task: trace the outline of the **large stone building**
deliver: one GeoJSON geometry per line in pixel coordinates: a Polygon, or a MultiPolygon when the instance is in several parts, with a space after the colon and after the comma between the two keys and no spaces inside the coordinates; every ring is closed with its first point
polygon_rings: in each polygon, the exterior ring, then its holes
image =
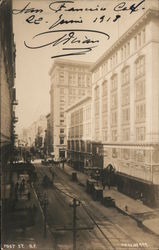
{"type": "Polygon", "coordinates": [[[159,14],[158,10],[152,10],[148,9],[140,19],[112,46],[106,52],[96,63],[92,69],[92,80],[93,124],[93,140],[102,145],[103,157],[103,167],[105,168],[111,164],[116,171],[118,178],[118,189],[127,194],[134,197],[141,197],[150,203],[159,203],[159,69],[159,14]]]}
{"type": "MultiPolygon", "coordinates": [[[[109,171],[110,167],[116,172],[116,183],[118,190],[135,198],[141,198],[148,204],[155,205],[159,205],[159,70],[159,13],[157,9],[152,10],[148,9],[143,16],[118,39],[103,55],[92,67],[92,89],[91,120],[92,118],[89,159],[92,168],[101,168],[109,171]]],[[[79,161],[82,168],[87,166],[85,161],[87,152],[86,146],[87,144],[82,133],[81,139],[76,125],[79,116],[87,102],[85,98],[74,105],[67,109],[68,143],[68,153],[69,159],[79,161]],[[81,158],[83,162],[81,165],[81,158]]],[[[83,123],[79,124],[83,129],[85,120],[83,118],[83,123]]]]}
{"type": "Polygon", "coordinates": [[[50,103],[51,105],[50,110],[51,116],[50,114],[51,121],[52,133],[53,139],[52,137],[53,149],[55,158],[66,157],[66,144],[67,146],[66,137],[66,128],[65,113],[64,111],[67,107],[75,102],[85,95],[91,94],[91,74],[90,69],[91,65],[90,63],[73,61],[69,60],[60,60],[55,60],[55,61],[50,71],[51,82],[50,97],[51,101],[50,103]]]}

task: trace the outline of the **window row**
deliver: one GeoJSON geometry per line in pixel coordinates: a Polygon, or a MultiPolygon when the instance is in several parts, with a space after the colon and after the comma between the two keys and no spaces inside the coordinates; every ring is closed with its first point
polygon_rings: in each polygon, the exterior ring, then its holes
{"type": "MultiPolygon", "coordinates": [[[[137,78],[139,74],[144,74],[145,72],[144,66],[145,64],[145,58],[144,56],[140,56],[136,62],[135,63],[135,73],[137,78]]],[[[106,75],[107,71],[105,71],[105,74],[103,73],[104,69],[107,69],[104,67],[102,67],[101,71],[100,68],[96,69],[97,70],[93,73],[94,81],[98,80],[99,78],[103,76],[106,75]]],[[[123,83],[129,81],[130,74],[130,70],[129,67],[126,67],[124,70],[122,80],[123,83]]],[[[121,54],[123,55],[123,59],[128,56],[129,47],[128,42],[127,46],[125,45],[121,50],[121,54]]],[[[111,65],[113,61],[113,57],[111,57],[111,65]]],[[[114,57],[117,58],[117,55],[114,57]]],[[[115,61],[118,59],[114,59],[115,61]]]]}

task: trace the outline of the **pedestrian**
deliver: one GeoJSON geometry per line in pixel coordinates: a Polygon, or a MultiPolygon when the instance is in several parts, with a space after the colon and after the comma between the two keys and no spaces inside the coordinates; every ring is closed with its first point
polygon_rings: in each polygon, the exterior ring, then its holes
{"type": "Polygon", "coordinates": [[[55,175],[54,171],[52,171],[52,181],[54,184],[55,175]]]}
{"type": "Polygon", "coordinates": [[[23,177],[21,184],[22,184],[22,189],[24,193],[25,187],[25,179],[23,177]]]}
{"type": "Polygon", "coordinates": [[[104,189],[105,191],[105,187],[106,185],[104,180],[102,180],[103,191],[104,189]]]}
{"type": "Polygon", "coordinates": [[[21,196],[23,191],[23,187],[22,183],[20,183],[19,192],[20,196],[21,196]]]}
{"type": "Polygon", "coordinates": [[[128,207],[129,206],[125,205],[125,211],[128,212],[128,207]]]}
{"type": "Polygon", "coordinates": [[[28,196],[28,200],[32,199],[31,198],[31,194],[29,190],[27,196],[28,196]]]}
{"type": "Polygon", "coordinates": [[[19,183],[17,182],[16,181],[14,193],[15,195],[15,199],[17,202],[18,198],[18,195],[19,183]]]}

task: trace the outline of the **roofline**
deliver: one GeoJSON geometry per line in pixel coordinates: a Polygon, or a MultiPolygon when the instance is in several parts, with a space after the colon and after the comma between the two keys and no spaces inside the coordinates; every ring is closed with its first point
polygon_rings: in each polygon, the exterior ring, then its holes
{"type": "Polygon", "coordinates": [[[91,71],[95,70],[101,62],[102,63],[114,50],[115,49],[121,45],[121,43],[131,36],[134,31],[135,30],[141,25],[150,17],[152,17],[151,18],[156,15],[158,16],[159,14],[159,10],[158,8],[154,8],[152,9],[148,9],[134,24],[122,35],[121,36],[110,48],[106,50],[106,51],[94,64],[91,68],[91,71]],[[153,16],[152,15],[153,13],[153,16]]]}
{"type": "Polygon", "coordinates": [[[91,69],[93,63],[92,62],[82,61],[75,60],[63,59],[55,59],[50,70],[49,69],[49,74],[50,76],[53,70],[54,70],[55,66],[62,64],[67,65],[74,65],[72,66],[76,65],[85,66],[91,69]]]}
{"type": "Polygon", "coordinates": [[[65,111],[66,112],[67,112],[74,108],[78,106],[86,101],[90,100],[93,98],[90,96],[85,96],[82,98],[77,102],[68,107],[65,111]]]}

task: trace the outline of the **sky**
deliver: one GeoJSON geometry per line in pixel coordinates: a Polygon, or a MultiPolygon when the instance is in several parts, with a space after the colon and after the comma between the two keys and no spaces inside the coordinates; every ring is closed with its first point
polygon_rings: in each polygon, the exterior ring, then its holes
{"type": "MultiPolygon", "coordinates": [[[[49,71],[54,62],[54,58],[50,58],[67,52],[61,49],[71,47],[90,46],[97,45],[97,47],[84,55],[61,57],[60,58],[94,62],[132,25],[146,10],[148,5],[153,3],[156,4],[158,0],[146,0],[140,5],[139,10],[130,14],[130,10],[124,11],[114,11],[115,6],[124,1],[114,0],[105,0],[101,1],[91,0],[72,1],[71,3],[65,3],[65,7],[55,13],[55,11],[59,9],[61,3],[52,3],[56,1],[44,0],[35,0],[29,1],[17,0],[13,0],[13,31],[15,36],[16,52],[16,73],[15,84],[17,93],[17,97],[19,104],[16,110],[17,116],[19,120],[17,124],[17,133],[21,132],[23,128],[27,128],[42,115],[47,115],[50,111],[50,96],[49,92],[50,88],[50,82],[49,71]],[[68,36],[68,32],[62,32],[66,29],[81,29],[98,31],[106,33],[109,37],[100,33],[87,31],[75,32],[74,36],[75,36],[82,41],[89,38],[90,40],[97,41],[93,44],[81,44],[73,43],[61,44],[54,46],[45,46],[47,43],[55,41],[65,34],[68,36]],[[77,11],[79,12],[64,11],[72,7],[77,8],[107,8],[103,11],[77,11]],[[61,14],[61,19],[81,21],[81,23],[67,24],[60,24],[55,27],[49,28],[59,20],[61,14]],[[54,31],[58,30],[62,31],[53,33],[52,32],[37,36],[33,39],[34,36],[42,32],[54,31]],[[117,21],[113,22],[114,18],[120,14],[120,17],[117,21]],[[36,13],[32,12],[33,8],[40,11],[36,13]],[[34,48],[38,46],[44,46],[40,48],[36,49],[34,48]]],[[[133,4],[137,4],[141,2],[141,0],[137,0],[131,1],[127,0],[124,7],[129,8],[133,4]]]]}

